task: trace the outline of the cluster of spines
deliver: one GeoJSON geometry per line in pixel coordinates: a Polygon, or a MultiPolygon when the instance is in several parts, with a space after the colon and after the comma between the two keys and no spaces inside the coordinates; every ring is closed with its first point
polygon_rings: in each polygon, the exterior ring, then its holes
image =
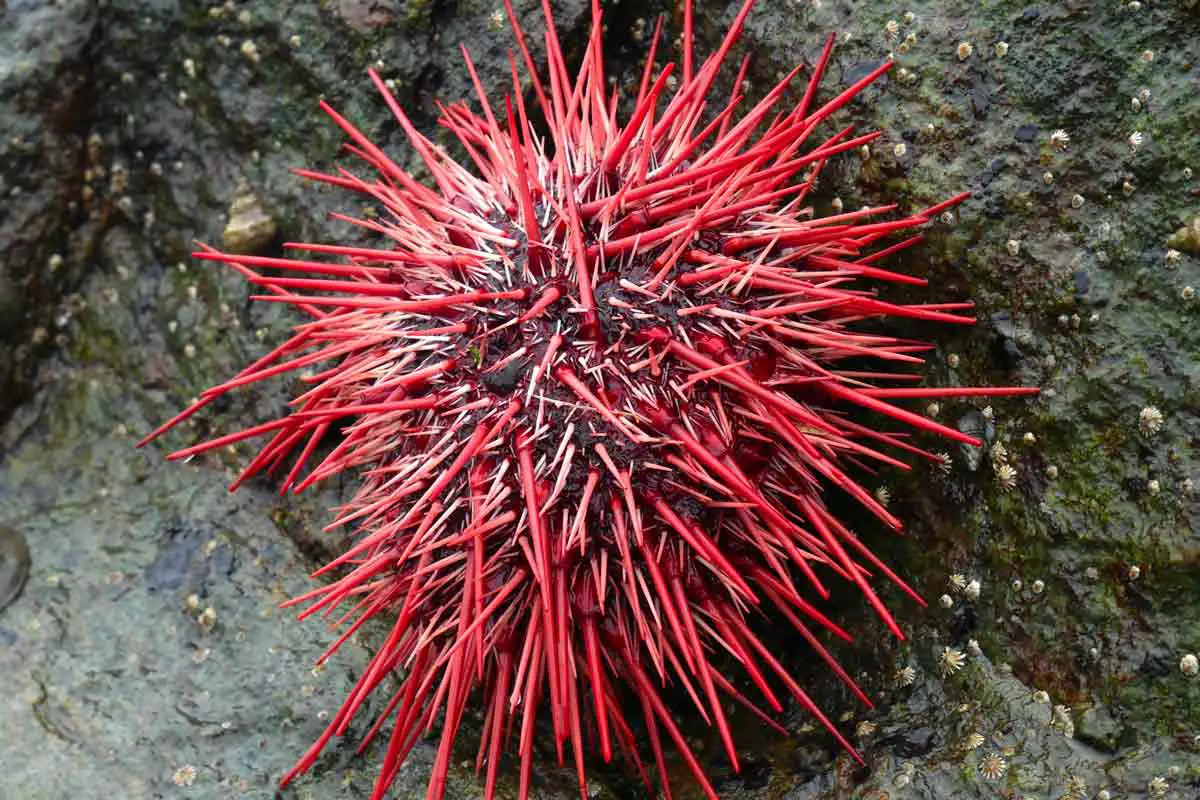
{"type": "Polygon", "coordinates": [[[416,130],[377,73],[371,76],[436,185],[419,184],[343,116],[321,103],[373,174],[297,172],[363,195],[382,210],[370,219],[338,216],[387,242],[382,247],[288,244],[326,260],[231,255],[206,249],[197,256],[227,264],[267,292],[254,299],[291,304],[309,317],[288,340],[146,437],[153,439],[229,391],[286,373],[301,373],[309,386],[286,416],[173,453],[179,459],[268,433],[271,438],[233,485],[265,472],[280,473],[285,492],[357,467],[363,486],[330,525],[355,529],[357,542],[317,574],[339,570],[337,579],[290,602],[345,626],[322,662],[371,618],[395,615],[391,631],[327,729],[286,780],[307,769],[389,675],[405,676],[361,745],[393,722],[374,797],[381,798],[421,735],[442,726],[428,797],[442,797],[462,716],[479,688],[485,716],[477,761],[492,799],[501,755],[516,738],[522,798],[529,793],[538,712],[546,707],[560,764],[571,754],[586,799],[585,742],[593,742],[605,762],[620,751],[649,784],[627,706],[635,703],[667,795],[663,738],[671,740],[708,796],[717,796],[662,695],[674,685],[718,735],[735,770],[739,760],[721,697],[731,698],[778,731],[784,730],[721,671],[737,663],[771,711],[782,711],[779,685],[857,758],[853,748],[752,629],[765,605],[788,622],[865,705],[870,702],[820,641],[813,628],[850,639],[804,595],[827,598],[830,577],[854,583],[893,634],[903,634],[870,582],[882,575],[920,603],[920,597],[824,506],[823,486],[838,486],[894,530],[901,523],[843,469],[876,463],[908,468],[879,446],[935,459],[902,435],[851,420],[846,406],[863,408],[920,430],[977,445],[972,438],[888,401],[1033,391],[909,386],[929,344],[855,330],[856,321],[888,316],[970,325],[969,304],[900,305],[883,301],[861,281],[926,283],[878,265],[920,236],[866,252],[885,237],[920,226],[965,199],[965,194],[898,220],[894,204],[818,218],[804,205],[826,160],[876,139],[845,128],[811,146],[815,130],[892,66],[888,62],[820,106],[816,92],[834,43],[828,40],[798,101],[785,105],[796,69],[739,118],[745,59],[727,103],[710,106],[710,92],[754,2],[747,0],[717,51],[699,66],[692,59],[692,3],[685,2],[682,75],[669,98],[673,64],[655,74],[659,22],[628,121],[618,123],[619,94],[606,95],[599,2],[582,65],[571,80],[545,0],[547,79],[542,81],[509,1],[504,1],[535,97],[548,126],[548,147],[534,136],[515,57],[510,56],[513,87],[499,114],[463,50],[481,111],[462,103],[444,107],[442,121],[476,169],[473,173],[416,130]],[[841,367],[866,357],[890,362],[894,372],[841,367]],[[341,440],[312,464],[331,431],[341,440]]]}

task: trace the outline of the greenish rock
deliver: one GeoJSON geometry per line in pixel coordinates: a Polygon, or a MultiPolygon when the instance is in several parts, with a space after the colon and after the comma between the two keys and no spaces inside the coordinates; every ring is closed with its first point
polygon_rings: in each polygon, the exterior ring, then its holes
{"type": "Polygon", "coordinates": [[[85,218],[80,198],[86,156],[85,140],[93,106],[92,85],[94,75],[90,49],[96,42],[98,29],[94,3],[84,0],[67,0],[57,3],[0,3],[0,421],[26,396],[40,359],[49,351],[55,304],[79,282],[85,258],[97,235],[96,225],[85,218]]]}
{"type": "Polygon", "coordinates": [[[1119,722],[1102,706],[1093,706],[1085,709],[1078,714],[1075,724],[1075,738],[1084,743],[1106,753],[1115,753],[1122,741],[1124,731],[1119,722]]]}

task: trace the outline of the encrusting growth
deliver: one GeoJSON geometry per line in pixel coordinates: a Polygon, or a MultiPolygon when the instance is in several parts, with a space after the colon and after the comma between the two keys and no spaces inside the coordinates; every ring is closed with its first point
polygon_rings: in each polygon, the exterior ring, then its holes
{"type": "Polygon", "coordinates": [[[881,579],[922,600],[825,506],[825,491],[846,492],[891,529],[902,524],[847,472],[872,462],[906,469],[896,451],[940,462],[903,433],[880,430],[861,420],[863,410],[910,428],[977,445],[973,438],[895,404],[912,399],[1031,393],[1025,388],[930,388],[915,386],[928,344],[857,329],[863,319],[889,317],[971,325],[970,302],[899,305],[880,299],[872,285],[927,282],[883,267],[887,257],[921,240],[910,232],[967,198],[964,194],[904,217],[891,204],[818,218],[805,203],[825,162],[879,137],[824,126],[831,116],[892,67],[888,62],[828,100],[817,95],[834,40],[828,40],[802,91],[790,89],[799,67],[753,105],[740,93],[748,62],[742,61],[732,98],[717,100],[711,90],[754,2],[746,1],[717,51],[697,64],[692,53],[693,4],[684,2],[682,63],[656,71],[657,26],[629,119],[619,120],[622,97],[605,82],[599,0],[593,0],[591,34],[576,75],[569,72],[545,1],[547,68],[542,78],[509,1],[504,4],[518,44],[509,96],[490,99],[464,47],[477,101],[441,107],[442,121],[470,161],[462,165],[416,130],[376,72],[369,74],[433,179],[422,186],[332,107],[321,107],[346,134],[364,173],[298,170],[299,175],[360,194],[381,210],[377,217],[340,219],[373,233],[378,245],[289,244],[306,259],[232,255],[205,248],[197,257],[229,265],[262,291],[253,299],[288,304],[307,316],[291,338],[146,437],[152,440],[229,391],[285,373],[311,371],[288,416],[177,451],[177,460],[254,437],[270,437],[233,485],[272,472],[293,492],[350,469],[362,474],[362,486],[330,526],[351,526],[357,541],[317,574],[338,577],[289,603],[344,627],[323,662],[369,618],[394,618],[390,632],[328,728],[284,781],[305,771],[390,675],[404,675],[362,746],[390,726],[374,798],[382,798],[416,741],[441,721],[428,798],[442,798],[459,725],[474,696],[486,712],[476,764],[493,798],[502,751],[519,754],[521,798],[529,792],[536,722],[548,718],[559,763],[572,758],[586,799],[585,745],[607,761],[618,751],[650,785],[637,745],[644,734],[668,797],[663,747],[674,745],[709,798],[717,796],[663,697],[677,690],[717,732],[735,769],[739,760],[723,704],[736,701],[773,728],[787,693],[857,758],[855,750],[754,632],[753,620],[765,614],[787,621],[864,704],[871,703],[823,645],[816,630],[850,638],[817,608],[831,581],[851,581],[896,637],[902,632],[876,591],[881,579]],[[733,663],[756,687],[758,698],[746,697],[722,670],[733,663]],[[546,136],[531,127],[522,80],[529,80],[546,136]],[[341,437],[317,454],[328,433],[341,437]]]}

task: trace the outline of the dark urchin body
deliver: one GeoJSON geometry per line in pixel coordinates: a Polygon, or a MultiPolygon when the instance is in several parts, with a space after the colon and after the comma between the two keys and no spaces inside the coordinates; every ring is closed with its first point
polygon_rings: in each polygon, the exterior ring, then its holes
{"type": "Polygon", "coordinates": [[[515,62],[511,99],[492,105],[467,58],[481,111],[459,104],[444,108],[442,121],[469,156],[469,170],[416,131],[377,75],[371,76],[433,177],[433,188],[414,181],[343,117],[324,105],[373,175],[301,173],[364,195],[384,210],[376,219],[344,218],[379,235],[378,248],[294,244],[324,260],[238,256],[207,250],[199,256],[228,264],[266,292],[255,299],[291,304],[309,316],[292,338],[153,433],[151,439],[229,390],[292,370],[314,370],[288,416],[174,453],[176,459],[255,436],[271,436],[238,480],[276,469],[295,492],[349,468],[362,473],[362,487],[333,523],[354,528],[356,544],[319,572],[340,569],[340,577],[293,602],[336,617],[346,630],[323,659],[368,619],[387,612],[396,623],[338,714],[291,775],[304,771],[389,674],[405,676],[370,735],[391,721],[390,738],[374,796],[381,798],[420,735],[440,720],[442,733],[428,797],[441,798],[459,723],[473,695],[486,711],[478,760],[491,799],[502,749],[514,745],[521,762],[520,797],[527,796],[536,718],[547,709],[559,761],[573,757],[585,799],[584,741],[608,760],[616,748],[646,778],[627,711],[640,712],[665,793],[663,737],[678,749],[708,796],[717,796],[660,696],[665,685],[679,686],[718,733],[736,770],[738,759],[722,703],[730,698],[778,728],[759,704],[780,711],[780,686],[853,752],[852,748],[751,629],[750,621],[764,611],[787,621],[865,703],[864,696],[811,631],[815,627],[849,638],[817,608],[831,580],[853,582],[897,637],[902,634],[873,587],[882,577],[920,599],[825,507],[827,487],[848,493],[892,529],[901,524],[846,472],[864,461],[906,466],[888,451],[932,457],[903,437],[854,422],[855,408],[880,412],[908,426],[974,444],[970,437],[892,404],[895,399],[1028,391],[912,387],[927,344],[856,330],[858,321],[887,315],[969,325],[968,303],[912,306],[881,301],[871,284],[926,282],[879,266],[886,256],[919,240],[885,238],[918,227],[965,196],[899,219],[890,205],[816,219],[804,203],[824,162],[879,135],[822,129],[830,116],[891,66],[885,64],[832,99],[818,103],[817,88],[833,42],[827,44],[798,100],[783,102],[796,71],[743,113],[741,95],[714,103],[710,90],[753,2],[747,0],[718,51],[696,66],[691,53],[691,2],[685,3],[682,66],[654,73],[655,38],[630,119],[617,123],[618,96],[606,94],[598,2],[582,66],[568,74],[546,2],[548,80],[540,80],[511,7],[505,2],[549,138],[540,140],[531,129],[515,62]],[[745,697],[714,664],[737,662],[761,697],[745,697]],[[341,432],[339,445],[313,465],[316,446],[329,432],[341,432]],[[844,367],[866,358],[886,362],[876,371],[844,367]]]}

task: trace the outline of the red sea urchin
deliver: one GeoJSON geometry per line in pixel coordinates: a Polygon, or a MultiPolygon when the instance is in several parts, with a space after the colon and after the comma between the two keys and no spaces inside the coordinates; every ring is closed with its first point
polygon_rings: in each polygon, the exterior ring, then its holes
{"type": "Polygon", "coordinates": [[[753,631],[749,620],[767,609],[788,621],[859,698],[867,700],[809,627],[849,637],[805,597],[828,597],[827,581],[852,581],[895,635],[903,636],[871,584],[881,575],[921,599],[825,507],[823,490],[837,486],[893,529],[901,523],[845,472],[867,461],[906,466],[878,447],[932,457],[904,437],[855,422],[848,412],[861,407],[922,431],[977,445],[970,437],[890,403],[905,398],[1027,393],[1036,389],[896,388],[920,375],[847,366],[874,357],[895,370],[920,363],[927,344],[854,329],[860,319],[891,316],[970,325],[969,304],[899,305],[882,300],[861,282],[926,283],[878,266],[885,257],[920,240],[916,236],[867,252],[889,235],[918,227],[967,195],[896,220],[894,204],[818,218],[803,204],[826,160],[876,139],[847,128],[815,138],[824,121],[890,68],[888,62],[823,104],[816,92],[833,43],[827,42],[798,101],[785,101],[799,67],[739,118],[744,61],[729,102],[713,103],[709,93],[754,1],[747,0],[716,53],[697,66],[692,57],[692,4],[685,2],[682,67],[654,71],[658,25],[629,121],[618,123],[619,93],[607,94],[598,1],[582,65],[572,80],[545,0],[547,79],[541,81],[510,3],[504,2],[549,139],[537,138],[513,57],[511,96],[493,106],[463,49],[481,111],[462,103],[442,108],[442,121],[474,165],[474,174],[416,131],[378,75],[373,80],[436,184],[420,185],[346,119],[322,103],[372,175],[299,173],[363,195],[382,210],[372,219],[341,218],[379,236],[378,248],[292,243],[325,261],[231,255],[205,249],[198,257],[226,263],[266,292],[256,300],[288,303],[309,316],[290,339],[148,436],[156,437],[226,392],[276,375],[323,365],[287,416],[178,451],[178,459],[270,432],[270,440],[237,480],[284,468],[283,488],[297,490],[354,467],[363,485],[332,524],[353,526],[357,543],[316,574],[339,570],[340,578],[293,601],[347,626],[322,661],[367,620],[387,612],[396,622],[338,714],[286,780],[306,770],[389,674],[405,676],[366,739],[392,720],[390,738],[373,797],[381,798],[416,741],[441,718],[441,736],[427,797],[442,797],[457,731],[470,697],[478,691],[485,713],[477,763],[492,799],[501,752],[515,733],[522,799],[527,796],[538,711],[546,708],[560,764],[569,745],[585,799],[585,740],[609,761],[615,744],[648,783],[626,709],[637,704],[666,795],[662,735],[672,741],[709,797],[715,792],[662,698],[665,686],[679,687],[718,734],[735,769],[738,761],[721,695],[780,728],[716,666],[738,663],[770,710],[781,711],[780,685],[856,757],[853,749],[753,631]],[[342,439],[306,473],[322,438],[336,429],[342,439]]]}

